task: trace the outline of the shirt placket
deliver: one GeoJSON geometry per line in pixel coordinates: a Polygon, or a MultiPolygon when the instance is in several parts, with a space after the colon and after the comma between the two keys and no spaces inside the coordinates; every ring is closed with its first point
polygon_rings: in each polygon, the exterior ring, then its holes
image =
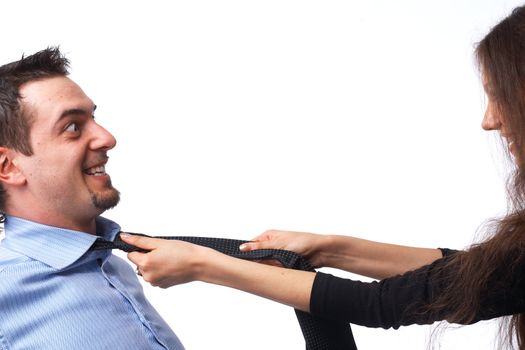
{"type": "Polygon", "coordinates": [[[165,343],[157,334],[149,321],[145,315],[147,315],[142,308],[140,303],[131,295],[127,292],[127,288],[121,282],[117,277],[117,274],[113,271],[111,266],[107,263],[108,257],[96,259],[100,267],[101,272],[104,277],[113,288],[131,305],[137,316],[145,328],[150,332],[154,339],[158,342],[161,347],[168,350],[169,348],[165,343]]]}

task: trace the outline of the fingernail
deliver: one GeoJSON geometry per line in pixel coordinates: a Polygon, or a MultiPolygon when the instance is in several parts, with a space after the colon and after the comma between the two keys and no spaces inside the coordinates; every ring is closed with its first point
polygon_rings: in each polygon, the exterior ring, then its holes
{"type": "Polygon", "coordinates": [[[239,246],[239,250],[242,251],[246,250],[248,248],[247,244],[242,244],[239,246]]]}
{"type": "Polygon", "coordinates": [[[127,238],[131,237],[131,235],[126,233],[120,233],[120,237],[123,238],[127,238]]]}

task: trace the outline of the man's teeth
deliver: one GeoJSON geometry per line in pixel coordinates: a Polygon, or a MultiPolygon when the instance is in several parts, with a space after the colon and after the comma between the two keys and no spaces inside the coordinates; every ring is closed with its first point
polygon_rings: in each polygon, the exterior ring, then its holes
{"type": "Polygon", "coordinates": [[[96,166],[98,167],[93,167],[86,170],[85,171],[86,174],[91,175],[98,176],[102,176],[106,175],[105,168],[105,166],[96,166]]]}

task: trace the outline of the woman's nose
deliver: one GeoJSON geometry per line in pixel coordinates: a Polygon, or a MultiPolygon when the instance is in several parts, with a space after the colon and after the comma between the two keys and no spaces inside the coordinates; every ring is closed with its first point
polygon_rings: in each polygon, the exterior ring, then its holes
{"type": "Polygon", "coordinates": [[[500,129],[502,125],[501,121],[499,117],[490,104],[488,105],[485,112],[484,117],[482,121],[482,127],[483,129],[488,131],[493,130],[498,130],[500,129]]]}

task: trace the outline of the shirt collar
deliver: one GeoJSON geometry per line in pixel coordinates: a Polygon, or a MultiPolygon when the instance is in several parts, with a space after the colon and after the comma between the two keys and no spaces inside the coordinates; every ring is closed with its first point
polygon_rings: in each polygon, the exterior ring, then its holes
{"type": "Polygon", "coordinates": [[[96,221],[97,235],[45,225],[20,218],[11,216],[6,216],[6,220],[4,224],[5,238],[1,243],[4,247],[22,254],[32,259],[40,261],[56,269],[62,269],[68,267],[79,259],[86,253],[97,238],[101,237],[107,240],[113,240],[120,230],[120,226],[114,222],[102,217],[97,217],[96,221]]]}

